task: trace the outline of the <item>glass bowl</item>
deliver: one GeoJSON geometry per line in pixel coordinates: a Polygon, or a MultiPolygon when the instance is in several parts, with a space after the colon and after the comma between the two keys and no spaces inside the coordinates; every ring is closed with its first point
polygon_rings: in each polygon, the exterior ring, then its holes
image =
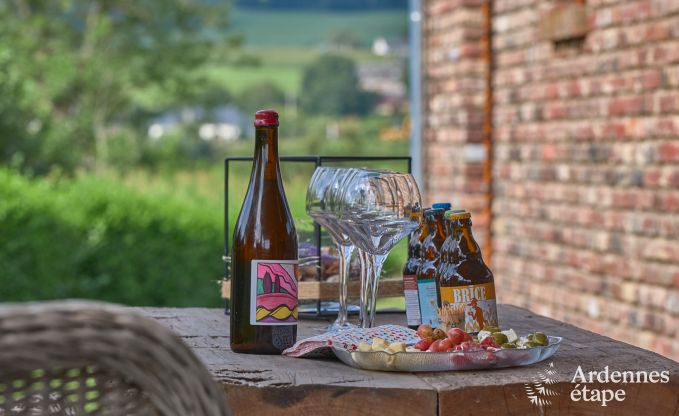
{"type": "Polygon", "coordinates": [[[501,349],[496,351],[452,352],[403,352],[392,354],[383,351],[369,352],[351,351],[339,348],[333,348],[334,353],[341,361],[350,366],[361,369],[380,371],[411,372],[427,372],[473,370],[504,368],[530,365],[544,360],[552,356],[558,349],[562,341],[562,337],[548,336],[549,344],[545,346],[540,346],[522,349],[501,349]]]}

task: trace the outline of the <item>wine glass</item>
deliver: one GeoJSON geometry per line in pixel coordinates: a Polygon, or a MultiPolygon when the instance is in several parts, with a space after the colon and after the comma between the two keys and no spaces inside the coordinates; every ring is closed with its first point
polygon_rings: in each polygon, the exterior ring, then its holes
{"type": "Polygon", "coordinates": [[[419,224],[407,214],[405,206],[422,205],[419,189],[412,175],[385,170],[354,169],[351,173],[347,174],[339,187],[339,192],[334,195],[334,208],[349,237],[363,252],[361,256],[363,265],[362,269],[367,275],[367,279],[362,286],[361,319],[360,327],[372,327],[374,323],[379,278],[388,253],[398,242],[417,228],[419,224]]]}
{"type": "Polygon", "coordinates": [[[346,169],[331,167],[318,167],[312,177],[307,191],[306,206],[307,213],[319,224],[326,229],[337,247],[339,268],[339,302],[337,319],[328,327],[328,331],[335,331],[350,328],[356,326],[348,322],[347,301],[349,265],[354,246],[347,234],[343,232],[342,228],[331,210],[327,209],[327,199],[341,181],[343,176],[348,173],[346,169]]]}

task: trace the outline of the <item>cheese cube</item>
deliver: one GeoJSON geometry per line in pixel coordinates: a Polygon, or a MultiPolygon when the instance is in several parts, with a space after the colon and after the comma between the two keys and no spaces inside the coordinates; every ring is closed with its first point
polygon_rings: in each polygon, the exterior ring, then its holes
{"type": "Polygon", "coordinates": [[[506,336],[507,336],[508,340],[509,343],[513,343],[514,341],[518,340],[518,336],[514,330],[513,329],[509,329],[509,330],[502,331],[500,332],[506,336]]]}
{"type": "Polygon", "coordinates": [[[484,330],[482,330],[478,332],[477,337],[478,341],[480,342],[485,338],[491,335],[491,332],[484,330]]]}
{"type": "Polygon", "coordinates": [[[371,350],[371,345],[365,342],[360,342],[358,345],[358,350],[361,352],[370,352],[371,350]]]}
{"type": "Polygon", "coordinates": [[[372,346],[372,350],[375,351],[380,351],[385,350],[389,347],[389,343],[386,340],[376,337],[374,338],[373,339],[372,346]]]}
{"type": "Polygon", "coordinates": [[[391,353],[404,352],[406,351],[406,344],[402,342],[397,342],[389,345],[387,349],[387,351],[391,353]]]}

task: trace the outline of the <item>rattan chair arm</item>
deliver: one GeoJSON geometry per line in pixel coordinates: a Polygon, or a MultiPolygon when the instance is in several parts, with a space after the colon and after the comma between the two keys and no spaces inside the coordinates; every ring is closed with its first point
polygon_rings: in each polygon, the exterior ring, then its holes
{"type": "Polygon", "coordinates": [[[181,339],[164,326],[125,307],[105,303],[84,301],[67,301],[24,304],[0,305],[0,379],[22,372],[43,369],[94,366],[116,372],[139,388],[162,415],[172,416],[203,415],[210,416],[229,415],[224,392],[202,363],[181,339]]]}

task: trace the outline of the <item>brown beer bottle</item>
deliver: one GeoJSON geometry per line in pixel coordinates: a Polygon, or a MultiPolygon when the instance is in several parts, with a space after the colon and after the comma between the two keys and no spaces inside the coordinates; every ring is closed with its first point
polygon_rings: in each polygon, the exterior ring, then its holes
{"type": "Polygon", "coordinates": [[[232,252],[231,315],[230,327],[231,345],[233,352],[263,354],[279,354],[285,349],[293,345],[296,339],[298,310],[297,285],[298,242],[294,224],[285,195],[280,173],[278,153],[278,114],[271,110],[260,110],[255,115],[255,150],[252,170],[247,192],[234,230],[232,252]]]}
{"type": "Polygon", "coordinates": [[[411,220],[420,222],[420,227],[411,233],[408,245],[408,257],[403,270],[403,275],[404,293],[406,308],[407,325],[412,328],[416,328],[421,324],[421,320],[417,287],[417,270],[421,261],[421,250],[422,242],[426,236],[425,223],[422,219],[422,212],[421,207],[417,206],[409,209],[409,213],[411,220]]]}
{"type": "Polygon", "coordinates": [[[448,267],[439,278],[440,318],[443,324],[448,327],[458,327],[470,333],[478,332],[486,326],[498,326],[495,290],[493,274],[483,260],[480,248],[473,236],[471,229],[472,225],[470,213],[454,213],[447,218],[450,223],[451,237],[450,258],[448,267]]]}
{"type": "Polygon", "coordinates": [[[451,252],[453,248],[452,237],[452,230],[451,226],[452,222],[448,219],[452,215],[465,212],[466,211],[457,209],[455,210],[449,210],[444,213],[444,225],[446,237],[441,247],[439,265],[438,263],[436,278],[439,282],[441,278],[446,272],[449,267],[452,256],[451,252]]]}
{"type": "Polygon", "coordinates": [[[417,271],[417,286],[421,318],[423,324],[428,324],[434,327],[439,326],[438,309],[438,303],[436,273],[440,255],[440,249],[445,239],[445,233],[443,223],[444,209],[433,208],[425,211],[424,216],[424,220],[426,224],[427,235],[422,244],[421,250],[422,258],[417,271]]]}

